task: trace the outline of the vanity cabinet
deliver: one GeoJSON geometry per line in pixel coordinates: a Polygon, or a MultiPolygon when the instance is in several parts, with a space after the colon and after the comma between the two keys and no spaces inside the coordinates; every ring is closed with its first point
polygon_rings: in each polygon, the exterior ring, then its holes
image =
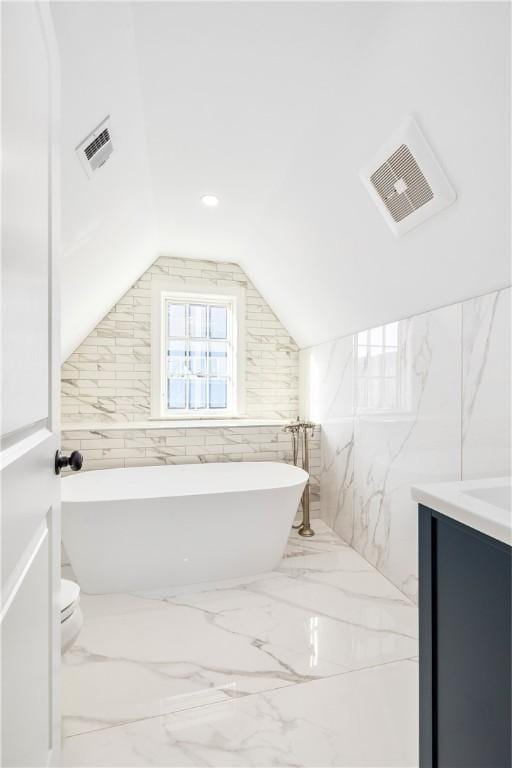
{"type": "Polygon", "coordinates": [[[420,722],[420,768],[510,768],[512,732],[511,692],[511,590],[512,548],[506,544],[420,504],[419,510],[420,722]]]}

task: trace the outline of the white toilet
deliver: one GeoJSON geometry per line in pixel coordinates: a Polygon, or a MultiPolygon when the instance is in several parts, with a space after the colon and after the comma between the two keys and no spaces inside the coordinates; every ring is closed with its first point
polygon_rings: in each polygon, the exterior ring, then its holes
{"type": "Polygon", "coordinates": [[[61,583],[60,599],[61,621],[61,652],[63,653],[70,648],[77,638],[83,625],[83,615],[79,604],[80,600],[80,587],[74,582],[62,578],[61,583]]]}

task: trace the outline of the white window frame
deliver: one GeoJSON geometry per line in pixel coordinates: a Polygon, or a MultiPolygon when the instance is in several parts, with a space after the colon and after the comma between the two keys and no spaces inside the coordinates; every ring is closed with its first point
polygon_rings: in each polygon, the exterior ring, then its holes
{"type": "Polygon", "coordinates": [[[184,282],[171,279],[153,279],[152,292],[151,374],[151,417],[155,419],[178,420],[209,419],[213,420],[240,417],[244,415],[245,409],[245,290],[241,287],[220,287],[213,285],[206,285],[194,281],[184,282]],[[167,352],[167,321],[166,308],[168,300],[180,302],[226,303],[231,306],[232,364],[232,390],[229,406],[225,409],[167,409],[167,372],[166,368],[167,352]]]}

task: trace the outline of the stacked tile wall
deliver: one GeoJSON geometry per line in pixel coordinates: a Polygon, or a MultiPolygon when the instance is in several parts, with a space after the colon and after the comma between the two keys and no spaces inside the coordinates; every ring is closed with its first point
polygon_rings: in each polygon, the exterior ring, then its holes
{"type": "MultiPolygon", "coordinates": [[[[88,429],[72,428],[62,432],[62,449],[68,451],[79,449],[84,458],[84,470],[174,464],[237,461],[275,461],[293,463],[290,435],[283,431],[283,425],[264,425],[225,427],[153,428],[132,426],[108,429],[108,425],[104,428],[88,429]]],[[[310,444],[311,512],[313,516],[319,512],[320,432],[318,428],[310,444]]]]}
{"type": "MultiPolygon", "coordinates": [[[[298,416],[298,375],[299,352],[297,346],[266,302],[237,264],[164,257],[160,257],[126,293],[66,361],[62,368],[62,448],[68,450],[78,449],[83,453],[85,470],[119,467],[226,461],[292,461],[290,436],[283,432],[283,425],[298,416]],[[181,427],[176,423],[156,426],[149,421],[151,413],[151,312],[152,280],[169,277],[186,287],[191,284],[217,288],[244,287],[246,296],[246,369],[245,373],[246,419],[263,422],[255,425],[217,426],[211,422],[204,426],[181,427]]],[[[311,472],[312,514],[319,510],[320,431],[311,443],[311,472]]]]}
{"type": "Polygon", "coordinates": [[[167,276],[183,284],[184,290],[190,283],[221,288],[234,286],[243,287],[246,293],[246,369],[245,373],[246,411],[247,418],[295,419],[298,412],[298,347],[238,264],[160,257],[139,279],[64,363],[62,370],[62,420],[65,425],[76,424],[141,421],[150,417],[151,409],[150,395],[151,383],[151,288],[153,280],[167,276]]]}

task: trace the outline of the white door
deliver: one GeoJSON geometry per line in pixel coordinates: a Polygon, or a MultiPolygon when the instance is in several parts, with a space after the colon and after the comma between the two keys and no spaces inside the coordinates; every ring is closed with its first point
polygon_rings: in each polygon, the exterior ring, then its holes
{"type": "Polygon", "coordinates": [[[54,473],[54,456],[58,446],[59,338],[56,307],[55,166],[56,71],[55,50],[48,8],[35,2],[2,2],[2,30],[2,375],[0,477],[2,486],[1,535],[2,733],[2,767],[58,765],[60,749],[58,678],[60,654],[59,570],[60,538],[59,478],[54,473]]]}

